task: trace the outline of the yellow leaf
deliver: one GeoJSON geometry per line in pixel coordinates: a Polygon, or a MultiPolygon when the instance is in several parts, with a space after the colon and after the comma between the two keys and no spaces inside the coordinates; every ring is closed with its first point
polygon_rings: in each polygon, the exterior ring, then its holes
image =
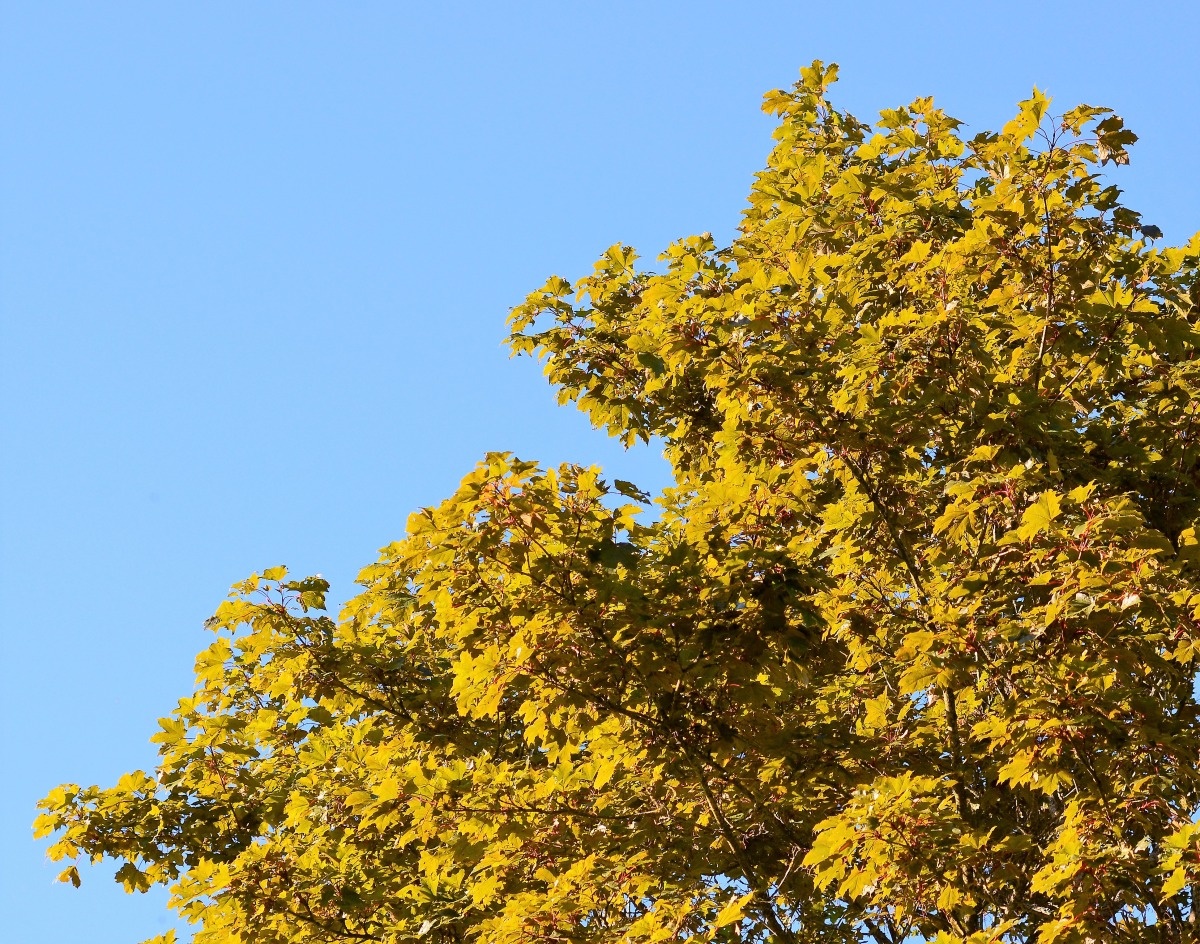
{"type": "Polygon", "coordinates": [[[740,921],[743,917],[745,906],[751,898],[753,894],[747,894],[731,900],[723,907],[716,917],[713,927],[718,928],[740,921]]]}
{"type": "Polygon", "coordinates": [[[960,890],[953,886],[946,886],[941,891],[938,897],[937,904],[939,909],[944,910],[948,910],[952,909],[964,899],[960,890]]]}
{"type": "Polygon", "coordinates": [[[610,758],[606,758],[598,764],[594,782],[594,788],[600,789],[611,780],[616,768],[615,762],[610,758]]]}
{"type": "Polygon", "coordinates": [[[383,800],[393,800],[397,798],[399,794],[399,783],[395,780],[386,780],[375,788],[375,794],[378,799],[383,800]]]}
{"type": "Polygon", "coordinates": [[[1187,875],[1185,870],[1181,868],[1176,868],[1167,880],[1163,885],[1161,893],[1161,897],[1164,901],[1176,895],[1187,883],[1187,875]]]}
{"type": "Polygon", "coordinates": [[[1061,501],[1058,495],[1050,490],[1041,494],[1035,502],[1026,508],[1022,516],[1021,525],[1017,532],[1023,540],[1028,540],[1038,533],[1049,530],[1054,521],[1061,514],[1061,501]]]}
{"type": "Polygon", "coordinates": [[[931,252],[931,244],[927,242],[917,241],[911,247],[899,261],[904,264],[918,264],[928,258],[931,252]]]}

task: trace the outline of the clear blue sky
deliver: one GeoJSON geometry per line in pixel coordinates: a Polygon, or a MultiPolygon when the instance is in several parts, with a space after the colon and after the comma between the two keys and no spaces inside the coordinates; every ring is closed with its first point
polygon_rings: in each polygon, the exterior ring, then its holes
{"type": "Polygon", "coordinates": [[[0,367],[3,627],[0,938],[42,944],[132,944],[169,927],[161,895],[126,897],[101,869],[85,871],[82,891],[59,885],[29,827],[35,800],[62,780],[109,783],[124,770],[152,764],[154,721],[190,690],[192,657],[207,641],[201,625],[233,581],[275,563],[328,576],[340,601],[378,547],[400,536],[409,511],[443,497],[486,450],[509,449],[543,462],[593,461],[653,489],[665,483],[662,462],[647,449],[626,454],[555,400],[531,361],[509,361],[500,346],[507,309],[551,274],[580,275],[609,243],[626,240],[652,256],[673,238],[698,231],[731,235],[752,176],[769,149],[771,124],[757,111],[762,92],[788,83],[815,57],[843,64],[837,98],[863,117],[928,93],[975,129],[999,126],[1035,83],[1065,108],[1080,101],[1113,106],[1143,138],[1118,178],[1133,205],[1178,242],[1200,227],[1197,43],[1200,25],[1191,3],[441,3],[79,3],[9,0],[0,5],[0,367]]]}

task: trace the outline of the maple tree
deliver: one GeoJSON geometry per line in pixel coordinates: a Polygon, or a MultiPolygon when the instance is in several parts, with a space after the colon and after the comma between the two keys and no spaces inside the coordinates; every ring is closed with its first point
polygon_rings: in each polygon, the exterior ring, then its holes
{"type": "Polygon", "coordinates": [[[671,245],[654,268],[617,245],[575,284],[555,277],[512,312],[512,350],[545,358],[549,381],[614,436],[663,442],[675,484],[655,498],[589,468],[543,469],[505,454],[488,455],[445,503],[412,516],[407,535],[360,575],[364,588],[335,621],[323,611],[326,582],[271,569],[239,585],[211,621],[218,638],[197,660],[197,691],[161,722],[158,770],[127,774],[112,788],[61,786],[46,798],[38,825],[55,859],[117,859],[127,889],[166,883],[199,942],[763,942],[1068,942],[1192,940],[1200,885],[1200,729],[1193,686],[1200,652],[1200,238],[1164,249],[1099,170],[1125,161],[1134,137],[1110,111],[1081,105],[1054,119],[1037,91],[1001,131],[960,137],[959,125],[924,98],[866,125],[828,103],[837,68],[816,62],[793,89],[766,96],[778,139],[730,248],[698,235],[671,245]]]}

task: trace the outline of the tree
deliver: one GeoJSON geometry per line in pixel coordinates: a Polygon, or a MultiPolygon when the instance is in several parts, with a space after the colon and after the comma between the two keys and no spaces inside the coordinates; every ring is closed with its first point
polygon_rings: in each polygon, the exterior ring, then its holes
{"type": "Polygon", "coordinates": [[[613,436],[664,443],[676,484],[656,498],[586,467],[544,470],[505,454],[488,455],[445,503],[412,516],[407,535],[360,575],[364,589],[335,621],[323,611],[326,582],[271,569],[240,584],[211,621],[218,638],[197,660],[197,691],[161,722],[158,770],[127,774],[112,788],[61,786],[43,800],[38,835],[57,833],[52,859],[115,858],[127,889],[167,883],[200,942],[614,941],[955,942],[1191,941],[1200,885],[1200,720],[1193,686],[1200,649],[1200,235],[1182,248],[1160,248],[1098,168],[1125,162],[1134,136],[1108,110],[1081,106],[1054,120],[1037,90],[1002,131],[961,138],[958,123],[922,98],[868,126],[828,104],[836,69],[816,62],[792,90],[766,96],[778,139],[730,248],[698,235],[671,245],[658,268],[639,267],[632,249],[615,246],[575,285],[555,277],[512,312],[512,349],[544,357],[550,382],[613,436]]]}

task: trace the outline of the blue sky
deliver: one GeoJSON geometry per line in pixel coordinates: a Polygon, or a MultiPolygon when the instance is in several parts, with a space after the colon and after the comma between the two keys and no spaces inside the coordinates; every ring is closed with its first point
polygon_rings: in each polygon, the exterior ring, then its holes
{"type": "Polygon", "coordinates": [[[170,927],[161,895],[125,896],[102,869],[86,871],[80,892],[58,884],[29,828],[35,800],[60,781],[110,783],[124,770],[152,765],[154,721],[190,691],[193,655],[207,643],[202,624],[234,580],[274,563],[332,579],[336,601],[351,594],[354,574],[402,531],[408,513],[447,494],[485,451],[506,448],[538,461],[595,463],[653,490],[666,482],[662,461],[647,448],[626,453],[555,399],[531,361],[510,361],[501,347],[506,311],[551,274],[579,276],[611,242],[628,241],[653,256],[672,238],[700,231],[731,235],[752,178],[769,149],[771,124],[757,110],[763,92],[791,82],[814,57],[842,63],[836,99],[862,117],[929,93],[973,130],[1000,126],[1035,83],[1065,108],[1080,101],[1113,106],[1142,137],[1131,166],[1115,174],[1130,203],[1176,242],[1200,228],[1194,46],[1200,26],[1191,4],[1179,3],[457,3],[67,3],[0,2],[0,412],[0,590],[4,599],[0,845],[5,939],[53,944],[137,942],[170,927]]]}

